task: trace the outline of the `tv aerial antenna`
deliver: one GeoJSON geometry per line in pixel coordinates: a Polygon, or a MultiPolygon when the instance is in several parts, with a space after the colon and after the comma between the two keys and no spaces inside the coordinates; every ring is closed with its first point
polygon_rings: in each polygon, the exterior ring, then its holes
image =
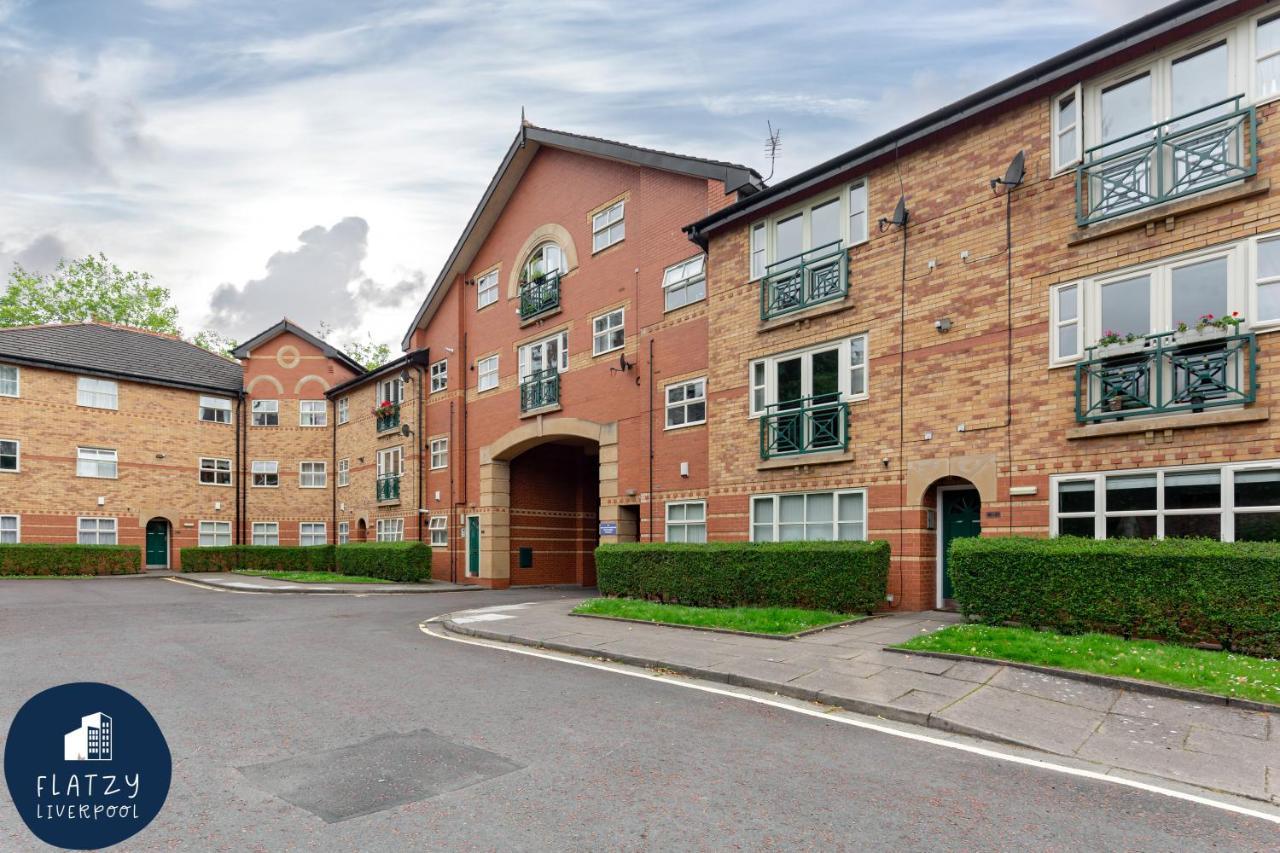
{"type": "Polygon", "coordinates": [[[771,179],[774,173],[776,158],[781,145],[781,129],[776,129],[772,128],[771,121],[767,121],[768,137],[765,146],[765,152],[770,162],[770,174],[764,179],[766,182],[771,179]]]}

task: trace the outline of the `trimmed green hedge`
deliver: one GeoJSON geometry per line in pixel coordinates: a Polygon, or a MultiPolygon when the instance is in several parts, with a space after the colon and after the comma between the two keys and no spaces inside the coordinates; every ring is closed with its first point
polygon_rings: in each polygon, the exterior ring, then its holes
{"type": "Polygon", "coordinates": [[[705,544],[633,543],[600,546],[596,551],[598,589],[602,594],[695,606],[783,606],[851,613],[872,613],[885,599],[890,553],[888,542],[862,542],[710,543],[705,544]]]}
{"type": "Polygon", "coordinates": [[[957,602],[965,615],[989,624],[1013,623],[1065,633],[1096,632],[1190,644],[1211,641],[1228,649],[1271,656],[1280,654],[1280,543],[1227,543],[1204,539],[1136,540],[1098,540],[1062,537],[1055,539],[999,538],[964,538],[953,543],[948,564],[957,602]]]}
{"type": "Polygon", "coordinates": [[[181,548],[182,572],[224,572],[236,570],[267,571],[317,571],[366,576],[404,582],[414,582],[431,579],[431,548],[425,542],[354,543],[338,546],[230,546],[181,548]]]}
{"type": "Polygon", "coordinates": [[[140,573],[142,569],[142,549],[137,546],[28,543],[0,545],[0,575],[54,576],[59,575],[107,575],[140,573]]]}
{"type": "Polygon", "coordinates": [[[432,549],[427,543],[415,541],[351,543],[336,547],[336,561],[337,571],[346,575],[360,575],[400,582],[414,582],[429,581],[431,577],[432,549]]]}

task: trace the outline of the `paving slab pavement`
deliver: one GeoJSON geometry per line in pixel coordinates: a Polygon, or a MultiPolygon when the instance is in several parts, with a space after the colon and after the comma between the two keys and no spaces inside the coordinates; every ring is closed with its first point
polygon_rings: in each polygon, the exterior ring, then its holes
{"type": "Polygon", "coordinates": [[[1140,774],[1280,804],[1280,726],[1269,712],[1159,696],[993,663],[946,659],[884,651],[886,646],[959,622],[959,615],[939,612],[894,614],[787,640],[748,637],[573,616],[569,612],[583,599],[571,598],[487,611],[481,618],[461,611],[442,620],[446,630],[481,638],[671,670],[693,676],[824,703],[880,717],[1031,748],[1099,765],[1111,772],[1140,774]]]}
{"type": "MultiPolygon", "coordinates": [[[[479,590],[478,586],[435,581],[428,583],[402,584],[396,583],[377,584],[363,583],[296,583],[258,576],[211,572],[194,572],[168,576],[204,586],[239,592],[320,594],[420,594],[479,590]]],[[[335,573],[335,578],[343,577],[335,573]]]]}

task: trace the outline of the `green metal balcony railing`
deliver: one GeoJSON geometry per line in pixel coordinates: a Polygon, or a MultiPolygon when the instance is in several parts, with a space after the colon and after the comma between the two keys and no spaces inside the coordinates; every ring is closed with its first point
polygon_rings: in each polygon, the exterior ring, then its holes
{"type": "Polygon", "coordinates": [[[823,303],[843,298],[848,290],[848,255],[841,240],[816,248],[791,258],[782,260],[768,266],[761,281],[761,297],[760,312],[761,320],[766,320],[823,303]]]}
{"type": "Polygon", "coordinates": [[[378,475],[376,482],[376,498],[377,502],[396,501],[400,500],[400,487],[401,475],[378,475]]]}
{"type": "Polygon", "coordinates": [[[522,320],[560,308],[560,274],[555,272],[521,284],[519,292],[520,300],[520,316],[522,320]]]}
{"type": "Polygon", "coordinates": [[[384,411],[376,417],[376,432],[383,432],[395,429],[400,426],[400,405],[396,404],[384,411]]]}
{"type": "Polygon", "coordinates": [[[1076,171],[1076,222],[1082,226],[1253,176],[1257,171],[1257,118],[1254,106],[1240,107],[1244,95],[1238,95],[1093,147],[1085,151],[1076,171]]]}
{"type": "Polygon", "coordinates": [[[1076,421],[1084,423],[1184,412],[1197,412],[1216,407],[1242,405],[1255,402],[1258,346],[1254,333],[1199,335],[1193,332],[1152,334],[1133,344],[1087,350],[1088,358],[1077,365],[1075,373],[1076,421]]]}
{"type": "Polygon", "coordinates": [[[834,395],[827,394],[767,406],[760,419],[760,456],[764,460],[780,457],[847,450],[849,441],[848,404],[834,395]]]}
{"type": "Polygon", "coordinates": [[[560,400],[560,375],[556,369],[551,368],[535,372],[522,380],[520,388],[521,411],[526,412],[558,404],[560,400]]]}

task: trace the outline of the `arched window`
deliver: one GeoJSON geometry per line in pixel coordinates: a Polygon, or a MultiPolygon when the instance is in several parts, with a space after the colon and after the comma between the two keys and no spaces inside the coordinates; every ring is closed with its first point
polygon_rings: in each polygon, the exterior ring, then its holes
{"type": "Polygon", "coordinates": [[[534,249],[530,254],[524,267],[523,280],[529,282],[540,280],[549,274],[558,273],[563,273],[567,271],[564,254],[555,242],[544,242],[534,249]]]}

